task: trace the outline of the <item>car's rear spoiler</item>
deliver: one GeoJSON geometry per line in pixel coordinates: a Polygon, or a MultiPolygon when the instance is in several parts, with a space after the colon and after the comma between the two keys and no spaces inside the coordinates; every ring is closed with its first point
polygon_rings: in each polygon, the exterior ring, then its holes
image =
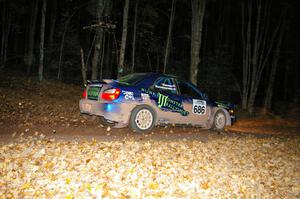
{"type": "Polygon", "coordinates": [[[107,84],[111,82],[113,82],[113,80],[111,79],[104,79],[102,80],[87,80],[87,85],[94,84],[107,84]]]}

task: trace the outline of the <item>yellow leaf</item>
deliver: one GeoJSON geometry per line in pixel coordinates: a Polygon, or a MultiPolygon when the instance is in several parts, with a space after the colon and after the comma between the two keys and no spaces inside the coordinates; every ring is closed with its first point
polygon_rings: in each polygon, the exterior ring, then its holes
{"type": "Polygon", "coordinates": [[[66,184],[70,184],[71,180],[68,178],[65,180],[66,184]]]}
{"type": "Polygon", "coordinates": [[[201,187],[204,189],[208,189],[209,187],[209,186],[208,182],[205,182],[201,184],[201,187]]]}
{"type": "Polygon", "coordinates": [[[72,195],[68,195],[67,194],[66,199],[73,199],[73,196],[72,195]]]}
{"type": "Polygon", "coordinates": [[[31,184],[29,183],[25,183],[24,185],[23,183],[22,189],[26,189],[30,188],[31,184]]]}
{"type": "Polygon", "coordinates": [[[87,183],[86,186],[88,191],[91,192],[92,191],[92,187],[90,183],[87,183]]]}
{"type": "Polygon", "coordinates": [[[54,167],[54,163],[52,162],[47,162],[45,166],[46,169],[52,169],[54,167]]]}
{"type": "Polygon", "coordinates": [[[160,186],[156,183],[152,183],[154,182],[150,183],[149,188],[152,189],[156,189],[160,186]]]}

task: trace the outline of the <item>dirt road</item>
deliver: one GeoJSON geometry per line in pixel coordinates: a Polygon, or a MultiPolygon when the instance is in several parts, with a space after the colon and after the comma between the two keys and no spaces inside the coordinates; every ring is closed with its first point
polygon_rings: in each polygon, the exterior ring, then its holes
{"type": "Polygon", "coordinates": [[[128,128],[117,129],[105,126],[101,127],[97,126],[80,126],[74,127],[51,126],[33,125],[29,126],[17,125],[5,125],[0,128],[0,142],[10,142],[21,136],[23,137],[34,136],[37,134],[42,134],[49,138],[54,138],[60,140],[66,140],[70,141],[75,140],[83,140],[88,141],[93,139],[105,141],[119,141],[129,139],[141,140],[145,141],[150,140],[166,141],[187,140],[193,140],[206,141],[213,138],[221,138],[225,136],[241,136],[241,134],[232,133],[226,132],[221,133],[197,128],[185,127],[158,127],[154,128],[152,132],[148,133],[140,134],[133,132],[128,128]]]}

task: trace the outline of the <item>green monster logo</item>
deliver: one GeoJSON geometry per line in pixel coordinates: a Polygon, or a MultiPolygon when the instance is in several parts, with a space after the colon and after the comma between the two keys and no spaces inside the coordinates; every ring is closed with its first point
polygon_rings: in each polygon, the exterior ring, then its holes
{"type": "Polygon", "coordinates": [[[141,91],[145,93],[150,95],[151,98],[156,100],[157,98],[157,104],[159,108],[164,108],[174,112],[177,112],[184,116],[186,116],[190,113],[189,112],[184,110],[183,107],[182,102],[173,100],[174,99],[170,99],[169,96],[161,94],[161,93],[153,91],[149,89],[142,88],[141,91]]]}
{"type": "Polygon", "coordinates": [[[167,104],[168,98],[169,97],[160,93],[158,93],[158,107],[161,108],[166,106],[167,104]]]}

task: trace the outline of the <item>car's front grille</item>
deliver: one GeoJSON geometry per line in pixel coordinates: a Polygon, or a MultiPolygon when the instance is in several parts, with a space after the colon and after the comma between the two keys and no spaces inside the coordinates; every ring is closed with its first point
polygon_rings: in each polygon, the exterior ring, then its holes
{"type": "Polygon", "coordinates": [[[91,87],[89,87],[87,91],[87,98],[91,100],[98,100],[99,98],[99,94],[101,90],[101,87],[95,86],[91,87]]]}

